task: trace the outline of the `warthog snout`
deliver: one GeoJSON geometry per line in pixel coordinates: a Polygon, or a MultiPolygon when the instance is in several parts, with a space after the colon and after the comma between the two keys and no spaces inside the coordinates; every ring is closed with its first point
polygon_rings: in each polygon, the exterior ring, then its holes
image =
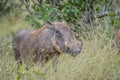
{"type": "Polygon", "coordinates": [[[71,56],[75,57],[79,54],[80,54],[81,51],[83,46],[80,44],[76,44],[78,45],[74,46],[73,50],[71,52],[71,56]]]}
{"type": "Polygon", "coordinates": [[[71,55],[74,56],[75,56],[81,52],[81,47],[78,47],[78,46],[74,48],[71,55]]]}
{"type": "Polygon", "coordinates": [[[73,37],[73,41],[69,42],[66,41],[65,43],[66,49],[67,49],[69,54],[74,57],[78,55],[78,53],[79,55],[81,51],[83,46],[83,40],[81,38],[79,42],[77,42],[73,37]]]}

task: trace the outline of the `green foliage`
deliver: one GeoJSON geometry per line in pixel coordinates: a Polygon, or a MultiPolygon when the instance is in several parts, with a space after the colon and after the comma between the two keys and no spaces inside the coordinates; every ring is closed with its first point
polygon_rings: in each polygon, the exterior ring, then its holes
{"type": "Polygon", "coordinates": [[[92,11],[94,12],[94,1],[88,1],[88,2],[85,0],[86,1],[82,0],[74,0],[76,1],[70,0],[63,0],[57,3],[60,5],[55,5],[55,1],[53,4],[51,4],[46,1],[44,1],[41,3],[38,1],[37,3],[33,2],[31,3],[34,3],[30,5],[32,6],[31,9],[32,13],[28,14],[30,15],[26,17],[30,19],[26,19],[30,21],[37,27],[41,27],[41,24],[45,23],[47,21],[54,21],[61,20],[61,19],[71,23],[72,21],[72,23],[81,18],[85,13],[86,12],[88,13],[92,11]],[[40,20],[40,22],[43,22],[39,24],[38,24],[40,20]]]}
{"type": "Polygon", "coordinates": [[[10,14],[11,11],[17,12],[20,8],[22,6],[16,1],[18,0],[0,0],[0,16],[7,14],[10,14]]]}
{"type": "MultiPolygon", "coordinates": [[[[53,21],[64,20],[68,22],[69,23],[71,23],[78,26],[82,26],[77,24],[77,21],[81,19],[85,19],[85,23],[86,22],[88,23],[92,18],[91,14],[92,15],[94,15],[95,12],[99,12],[107,10],[114,10],[114,9],[113,5],[114,7],[115,1],[105,0],[97,1],[99,0],[19,0],[21,1],[13,0],[3,0],[5,1],[0,1],[0,11],[1,9],[0,15],[3,15],[5,13],[9,14],[9,11],[14,11],[16,13],[17,11],[21,11],[23,10],[29,13],[26,16],[26,20],[30,22],[31,24],[32,22],[32,26],[39,28],[43,26],[42,25],[48,21],[53,21]],[[114,1],[114,4],[113,3],[114,1]]],[[[108,15],[111,17],[114,17],[114,14],[112,12],[108,15]]],[[[113,24],[113,21],[112,22],[113,24]]]]}

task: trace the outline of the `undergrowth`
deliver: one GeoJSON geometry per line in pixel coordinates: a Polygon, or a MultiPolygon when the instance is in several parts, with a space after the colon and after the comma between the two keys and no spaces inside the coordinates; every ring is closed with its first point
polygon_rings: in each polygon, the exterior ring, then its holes
{"type": "MultiPolygon", "coordinates": [[[[58,70],[55,74],[52,67],[52,61],[50,61],[45,65],[43,73],[41,70],[37,65],[33,67],[29,70],[28,71],[24,69],[25,68],[21,66],[18,71],[16,62],[14,59],[14,54],[12,50],[12,44],[11,46],[12,36],[13,32],[16,32],[21,29],[31,28],[29,23],[25,22],[24,20],[19,17],[19,19],[17,18],[12,22],[14,23],[10,23],[9,20],[4,19],[3,18],[1,23],[0,21],[0,80],[120,80],[120,54],[116,52],[118,51],[117,50],[116,46],[112,46],[113,37],[112,33],[109,36],[105,33],[110,31],[110,30],[109,27],[109,23],[103,23],[105,24],[98,22],[98,23],[97,27],[95,29],[88,32],[85,32],[81,33],[84,38],[84,46],[81,53],[76,57],[74,58],[69,55],[64,54],[59,57],[59,61],[57,66],[57,70],[58,70]],[[103,27],[104,25],[104,29],[103,27]]],[[[113,32],[114,34],[114,30],[110,32],[113,32]]],[[[81,26],[84,27],[84,26],[85,25],[81,26]]]]}

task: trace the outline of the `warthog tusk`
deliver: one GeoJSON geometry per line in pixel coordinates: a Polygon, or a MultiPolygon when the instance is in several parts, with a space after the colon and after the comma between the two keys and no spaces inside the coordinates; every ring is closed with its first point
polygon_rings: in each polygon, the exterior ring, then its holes
{"type": "Polygon", "coordinates": [[[54,39],[53,44],[54,47],[58,52],[62,53],[62,51],[61,51],[59,46],[57,45],[55,40],[54,39]]]}
{"type": "Polygon", "coordinates": [[[69,49],[70,48],[68,43],[69,42],[65,41],[65,45],[66,49],[69,49]]]}

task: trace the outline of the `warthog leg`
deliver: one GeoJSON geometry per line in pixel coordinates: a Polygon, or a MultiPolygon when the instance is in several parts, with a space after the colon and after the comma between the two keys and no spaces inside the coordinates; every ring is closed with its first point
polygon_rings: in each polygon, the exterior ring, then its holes
{"type": "Polygon", "coordinates": [[[59,55],[57,54],[55,54],[53,60],[52,64],[53,66],[54,72],[57,72],[57,66],[59,55]]]}

